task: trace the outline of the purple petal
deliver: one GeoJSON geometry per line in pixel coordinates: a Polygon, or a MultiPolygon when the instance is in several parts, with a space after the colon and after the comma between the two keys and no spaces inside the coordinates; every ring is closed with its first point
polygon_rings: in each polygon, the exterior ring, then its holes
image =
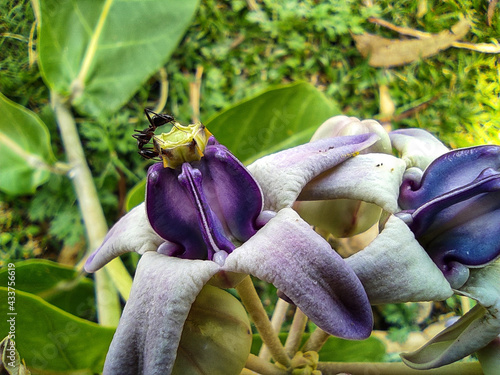
{"type": "Polygon", "coordinates": [[[403,179],[403,183],[401,187],[399,204],[404,210],[415,209],[435,198],[452,190],[468,184],[472,182],[487,168],[500,169],[500,146],[478,146],[474,147],[461,149],[451,151],[436,159],[426,170],[420,182],[413,178],[408,180],[403,179]]]}
{"type": "Polygon", "coordinates": [[[178,176],[178,180],[188,194],[195,209],[198,219],[198,225],[201,230],[202,236],[207,248],[208,254],[208,259],[212,260],[215,254],[219,252],[226,254],[232,251],[235,247],[225,235],[223,226],[219,219],[212,210],[207,198],[202,184],[203,176],[201,171],[192,167],[188,162],[181,165],[182,173],[178,176]]]}
{"type": "Polygon", "coordinates": [[[107,234],[101,245],[86,261],[85,268],[86,272],[95,272],[114,258],[128,252],[135,252],[142,254],[147,251],[155,251],[165,241],[159,237],[151,227],[147,218],[144,204],[140,204],[119,220],[110,230],[107,234]]]}
{"type": "Polygon", "coordinates": [[[454,288],[458,288],[466,281],[468,274],[463,266],[480,266],[488,263],[500,256],[500,237],[497,232],[500,222],[500,173],[488,168],[484,170],[476,180],[469,184],[451,191],[432,200],[413,212],[408,224],[417,237],[419,241],[445,275],[454,288]]]}
{"type": "Polygon", "coordinates": [[[250,171],[262,188],[265,199],[265,209],[277,211],[282,208],[291,206],[307,183],[320,174],[332,168],[373,144],[380,138],[374,134],[360,134],[362,135],[329,138],[309,143],[276,153],[262,158],[256,161],[248,167],[250,171]]]}
{"type": "Polygon", "coordinates": [[[389,135],[393,146],[401,155],[401,157],[406,164],[408,168],[417,167],[423,171],[436,158],[449,151],[447,147],[440,141],[430,133],[422,129],[414,128],[410,129],[402,129],[390,132],[389,135]]]}
{"type": "Polygon", "coordinates": [[[129,301],[126,305],[106,358],[104,369],[105,374],[115,375],[156,374],[170,374],[173,367],[184,323],[194,301],[206,282],[219,270],[219,266],[214,262],[208,261],[180,259],[173,257],[169,257],[153,252],[147,252],[142,257],[138,265],[129,301]]]}
{"type": "Polygon", "coordinates": [[[151,166],[148,172],[146,192],[146,209],[149,221],[151,225],[158,235],[167,240],[180,246],[179,252],[176,256],[189,259],[208,259],[208,251],[198,221],[198,216],[197,207],[195,207],[189,194],[178,181],[181,169],[164,168],[161,162],[151,166]]]}
{"type": "Polygon", "coordinates": [[[330,245],[320,236],[291,209],[285,207],[258,232],[258,233],[227,257],[223,270],[251,274],[265,281],[272,283],[297,305],[314,323],[327,332],[340,337],[352,339],[362,339],[369,336],[372,328],[372,313],[366,294],[358,278],[339,255],[331,249],[330,245]]]}
{"type": "Polygon", "coordinates": [[[263,209],[263,196],[259,185],[242,163],[223,146],[210,142],[205,150],[205,155],[200,163],[199,167],[203,174],[203,186],[206,194],[214,196],[211,207],[216,213],[228,226],[230,233],[242,243],[255,234],[259,227],[256,223],[257,218],[263,209]]]}
{"type": "Polygon", "coordinates": [[[257,220],[262,210],[263,200],[260,188],[248,171],[224,146],[217,144],[213,136],[205,149],[204,157],[199,162],[185,163],[178,169],[164,168],[160,163],[151,167],[148,173],[146,201],[148,216],[156,232],[165,239],[178,245],[178,249],[173,249],[175,256],[192,259],[212,259],[215,253],[222,250],[228,253],[235,249],[233,243],[243,242],[255,234],[259,227],[257,220]]]}

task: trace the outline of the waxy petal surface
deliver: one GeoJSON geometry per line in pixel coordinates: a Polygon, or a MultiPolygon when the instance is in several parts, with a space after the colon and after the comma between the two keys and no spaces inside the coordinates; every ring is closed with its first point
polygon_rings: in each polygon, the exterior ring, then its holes
{"type": "Polygon", "coordinates": [[[459,188],[472,182],[487,168],[491,168],[498,171],[500,170],[500,146],[479,146],[454,150],[443,155],[432,162],[426,170],[421,180],[415,180],[413,175],[408,179],[404,176],[401,188],[400,201],[401,208],[405,210],[416,209],[431,200],[454,189],[459,188]]]}
{"type": "Polygon", "coordinates": [[[213,194],[218,204],[212,206],[212,209],[219,215],[224,218],[230,232],[238,241],[243,242],[247,240],[256,233],[259,228],[255,224],[258,216],[262,211],[264,202],[261,188],[253,177],[240,161],[223,146],[210,142],[205,150],[205,156],[199,164],[199,167],[204,177],[203,181],[204,189],[207,195],[213,194]]]}
{"type": "Polygon", "coordinates": [[[412,129],[401,129],[390,132],[389,134],[393,147],[400,153],[403,160],[407,164],[407,168],[416,167],[423,170],[435,159],[440,156],[449,151],[445,145],[430,133],[422,129],[414,128],[412,129]]]}
{"type": "Polygon", "coordinates": [[[156,233],[166,240],[179,245],[179,253],[173,255],[186,258],[195,259],[208,259],[208,253],[199,224],[197,209],[194,205],[188,191],[179,183],[179,176],[182,171],[163,167],[162,163],[158,163],[151,166],[148,172],[146,191],[146,209],[149,221],[156,233]]]}
{"type": "Polygon", "coordinates": [[[261,187],[265,198],[264,208],[275,211],[291,206],[307,183],[319,175],[355,155],[360,151],[374,144],[380,138],[374,134],[360,134],[362,135],[329,138],[316,141],[266,156],[252,163],[248,168],[261,187]]]}
{"type": "Polygon", "coordinates": [[[148,222],[144,202],[133,209],[119,220],[109,231],[100,247],[87,259],[84,269],[88,272],[95,272],[114,258],[128,252],[135,252],[142,254],[148,251],[154,251],[165,241],[159,237],[148,222]]]}
{"type": "Polygon", "coordinates": [[[500,261],[480,269],[473,269],[467,283],[457,292],[466,296],[477,300],[479,304],[462,317],[455,323],[443,331],[415,352],[402,354],[402,359],[408,366],[418,369],[429,369],[443,366],[461,359],[468,355],[473,353],[485,346],[496,338],[500,333],[500,261]]]}
{"type": "Polygon", "coordinates": [[[370,335],[372,327],[372,312],[365,292],[360,282],[354,273],[324,239],[320,236],[290,208],[284,208],[254,236],[227,257],[223,270],[251,274],[274,285],[290,299],[316,324],[322,329],[335,336],[352,339],[363,339],[370,335]]]}
{"type": "Polygon", "coordinates": [[[159,375],[167,375],[171,373],[177,353],[178,346],[185,320],[195,299],[205,284],[220,268],[216,263],[209,261],[181,259],[162,255],[155,252],[147,252],[141,258],[138,265],[130,297],[123,312],[120,323],[114,336],[105,362],[104,373],[108,375],[134,375],[138,374],[159,375]]]}
{"type": "Polygon", "coordinates": [[[390,155],[373,153],[374,154],[359,155],[344,162],[310,181],[304,188],[296,200],[319,200],[342,199],[353,199],[375,204],[387,211],[393,213],[397,211],[398,205],[399,188],[405,168],[405,164],[402,160],[390,155]]]}
{"type": "Polygon", "coordinates": [[[441,272],[416,240],[413,234],[405,223],[395,216],[390,216],[381,233],[364,249],[346,259],[347,264],[353,269],[363,284],[371,303],[376,304],[444,300],[452,295],[453,291],[441,272]]]}

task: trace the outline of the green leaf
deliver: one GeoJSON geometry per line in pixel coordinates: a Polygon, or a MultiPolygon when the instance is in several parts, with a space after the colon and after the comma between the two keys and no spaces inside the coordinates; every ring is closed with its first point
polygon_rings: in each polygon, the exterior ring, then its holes
{"type": "Polygon", "coordinates": [[[270,89],[252,98],[235,105],[211,118],[206,124],[209,129],[215,136],[220,143],[228,147],[245,165],[267,154],[308,142],[317,127],[328,118],[340,113],[338,107],[313,86],[307,83],[300,82],[270,89]]]}
{"type": "Polygon", "coordinates": [[[127,194],[126,198],[125,205],[127,212],[144,201],[145,199],[146,179],[143,179],[132,188],[127,194]]]}
{"type": "MultiPolygon", "coordinates": [[[[384,345],[380,340],[375,337],[369,337],[368,339],[360,341],[347,340],[331,336],[323,346],[318,353],[320,362],[382,362],[384,358],[386,350],[384,345]]],[[[254,334],[251,349],[252,354],[258,355],[262,344],[262,340],[259,334],[254,334]]],[[[279,336],[281,342],[285,345],[288,333],[280,333],[279,336]]],[[[310,335],[308,332],[302,336],[301,346],[306,342],[310,335]]]]}
{"type": "Polygon", "coordinates": [[[382,362],[384,358],[386,350],[384,344],[378,339],[374,337],[369,337],[368,339],[360,341],[355,341],[347,340],[335,337],[330,337],[319,352],[320,361],[325,362],[382,362]]]}
{"type": "Polygon", "coordinates": [[[161,0],[141,1],[109,0],[98,1],[92,0],[67,1],[51,0],[34,0],[33,5],[37,15],[39,40],[38,47],[40,64],[43,76],[49,87],[63,96],[70,97],[73,103],[80,112],[96,116],[113,113],[127,101],[149,77],[165,64],[183,36],[193,17],[198,6],[198,0],[177,0],[165,1],[161,0]]]}
{"type": "Polygon", "coordinates": [[[34,113],[8,99],[0,93],[0,190],[13,195],[17,195],[34,193],[37,187],[47,181],[50,172],[45,168],[55,160],[50,143],[50,137],[47,127],[34,113]]]}
{"type": "MultiPolygon", "coordinates": [[[[15,333],[16,348],[30,369],[35,373],[48,373],[58,371],[63,374],[79,371],[79,374],[100,372],[115,329],[103,327],[91,322],[78,318],[51,305],[35,295],[16,290],[15,295],[15,305],[2,303],[1,313],[4,318],[0,320],[0,332],[8,332],[11,328],[11,322],[15,333]],[[16,315],[7,315],[10,313],[16,313],[16,315]]],[[[7,288],[0,286],[0,301],[8,301],[9,292],[7,288]]]]}
{"type": "MultiPolygon", "coordinates": [[[[70,313],[83,318],[89,318],[93,317],[95,308],[94,287],[93,281],[85,277],[73,268],[46,260],[38,259],[29,259],[31,260],[22,261],[15,263],[15,284],[16,289],[36,295],[42,298],[46,301],[70,313]]],[[[9,268],[4,267],[0,271],[0,285],[8,285],[9,277],[9,268]]]]}

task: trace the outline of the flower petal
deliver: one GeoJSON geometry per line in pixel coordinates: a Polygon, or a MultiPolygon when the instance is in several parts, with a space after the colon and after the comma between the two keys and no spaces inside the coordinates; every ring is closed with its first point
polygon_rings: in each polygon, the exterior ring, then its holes
{"type": "Polygon", "coordinates": [[[415,209],[435,198],[452,190],[468,184],[472,182],[487,168],[492,168],[497,171],[500,170],[500,146],[479,146],[475,147],[459,149],[451,151],[433,161],[426,170],[421,180],[416,180],[414,174],[408,179],[404,175],[400,196],[400,205],[404,210],[415,209]]]}
{"type": "Polygon", "coordinates": [[[297,199],[303,200],[353,199],[375,204],[393,214],[398,208],[399,188],[405,168],[405,164],[402,160],[390,155],[372,153],[374,154],[359,155],[344,162],[314,179],[305,186],[297,199]]]}
{"type": "Polygon", "coordinates": [[[211,140],[205,150],[205,155],[200,163],[199,167],[204,176],[203,183],[206,194],[213,194],[216,198],[218,204],[213,204],[211,207],[223,220],[227,224],[232,235],[237,238],[240,242],[244,242],[254,235],[259,228],[256,224],[256,221],[263,208],[263,198],[261,188],[251,174],[237,158],[228,151],[226,147],[219,144],[211,144],[215,141],[211,140]]]}
{"type": "Polygon", "coordinates": [[[456,361],[479,350],[495,339],[500,333],[500,261],[480,269],[472,269],[470,278],[458,293],[465,295],[478,301],[477,305],[454,324],[443,331],[415,352],[402,354],[402,359],[408,366],[418,369],[429,369],[439,367],[456,361]]]}
{"type": "Polygon", "coordinates": [[[262,188],[265,199],[265,209],[277,211],[282,208],[291,206],[305,185],[315,177],[339,164],[345,160],[355,155],[360,151],[375,143],[379,137],[374,134],[360,134],[362,135],[329,138],[316,141],[285,150],[262,158],[251,164],[248,168],[262,188]]]}
{"type": "Polygon", "coordinates": [[[357,277],[338,254],[332,250],[329,244],[320,236],[291,209],[285,207],[258,232],[258,233],[228,256],[223,270],[250,274],[273,284],[299,307],[314,323],[327,332],[336,336],[352,339],[362,339],[369,336],[372,328],[372,314],[366,294],[357,277]]]}
{"type": "Polygon", "coordinates": [[[150,225],[147,219],[144,202],[133,209],[119,220],[110,230],[107,234],[101,245],[86,261],[85,268],[86,272],[95,272],[114,258],[128,252],[135,252],[142,254],[148,251],[156,251],[159,246],[165,241],[157,235],[150,225]]]}
{"type": "Polygon", "coordinates": [[[416,240],[413,234],[405,223],[395,216],[390,216],[383,230],[365,249],[353,255],[346,259],[347,264],[353,269],[363,284],[372,304],[427,301],[436,300],[444,300],[452,295],[453,291],[441,272],[416,240]]]}
{"type": "Polygon", "coordinates": [[[413,167],[417,167],[423,170],[436,158],[449,151],[447,147],[430,133],[422,129],[415,128],[411,129],[402,129],[393,131],[389,133],[392,144],[394,148],[399,151],[403,160],[407,164],[407,168],[413,167]]]}
{"type": "Polygon", "coordinates": [[[170,374],[173,367],[182,330],[192,304],[205,283],[220,269],[215,262],[207,261],[181,259],[162,255],[155,252],[147,252],[141,258],[138,265],[130,297],[126,305],[106,358],[104,369],[105,374],[115,375],[156,374],[170,374]]]}
{"type": "Polygon", "coordinates": [[[208,259],[208,253],[206,245],[204,241],[198,219],[198,212],[191,199],[188,192],[179,182],[178,178],[182,171],[180,168],[176,169],[164,168],[162,163],[156,163],[149,168],[146,190],[146,208],[148,219],[156,233],[166,240],[176,244],[179,248],[178,253],[171,255],[191,259],[208,259]]]}

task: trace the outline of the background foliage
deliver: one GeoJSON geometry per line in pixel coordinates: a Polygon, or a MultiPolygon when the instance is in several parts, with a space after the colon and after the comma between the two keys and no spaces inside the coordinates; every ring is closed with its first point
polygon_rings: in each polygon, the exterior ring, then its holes
{"type": "MultiPolygon", "coordinates": [[[[497,54],[487,54],[466,49],[448,48],[431,57],[394,68],[372,68],[356,47],[352,35],[367,32],[394,39],[408,38],[370,22],[370,17],[380,18],[399,26],[435,34],[448,29],[464,16],[470,21],[471,29],[463,40],[472,43],[489,43],[497,46],[500,35],[500,10],[488,15],[488,1],[345,1],[224,1],[206,0],[190,6],[197,7],[195,15],[176,7],[189,2],[178,2],[172,9],[182,15],[156,24],[149,15],[154,9],[134,11],[143,21],[144,32],[156,35],[143,41],[148,45],[143,61],[132,59],[120,70],[107,63],[107,54],[98,58],[88,74],[92,83],[75,103],[75,116],[85,152],[108,223],[112,225],[125,211],[131,199],[126,196],[145,176],[149,163],[138,156],[133,131],[147,126],[142,110],[147,107],[171,113],[183,124],[201,118],[218,138],[247,163],[266,153],[306,141],[316,126],[329,116],[340,113],[361,118],[375,118],[392,127],[421,127],[431,131],[453,148],[482,143],[499,143],[500,117],[500,77],[497,54]],[[128,84],[129,95],[116,95],[115,102],[106,102],[110,92],[118,92],[128,84]],[[116,74],[105,86],[99,86],[101,72],[116,74]],[[147,61],[147,68],[130,83],[129,73],[139,71],[147,61]]],[[[38,44],[34,10],[39,2],[0,0],[0,84],[2,117],[0,135],[10,135],[13,120],[4,116],[12,106],[23,106],[34,113],[26,122],[26,129],[31,121],[43,123],[46,129],[27,143],[11,134],[25,153],[43,149],[43,163],[52,164],[50,173],[41,165],[34,184],[0,175],[0,267],[11,261],[33,258],[46,259],[73,266],[87,250],[86,240],[73,188],[64,168],[54,164],[54,160],[65,161],[65,154],[50,101],[49,87],[63,93],[68,91],[78,74],[78,63],[69,61],[61,77],[54,65],[67,63],[66,59],[88,53],[84,47],[89,39],[84,27],[73,35],[58,35],[59,43],[68,43],[70,50],[50,50],[58,45],[38,44]],[[44,49],[54,55],[52,60],[39,60],[37,53],[44,49]],[[22,188],[12,187],[17,182],[22,188]]],[[[394,306],[378,311],[380,328],[396,328],[398,338],[420,327],[414,322],[418,313],[414,307],[394,306]]],[[[55,293],[47,307],[39,296],[39,291],[21,289],[29,303],[51,311],[54,306],[68,312],[70,297],[55,293]]],[[[40,1],[62,25],[70,21],[71,2],[40,1]]],[[[434,307],[432,319],[457,307],[450,301],[451,306],[434,307]]],[[[262,284],[263,301],[275,300],[274,290],[262,284]]],[[[55,274],[65,281],[79,277],[58,268],[55,274]]],[[[89,284],[74,281],[78,293],[89,294],[89,284]]],[[[2,144],[0,163],[22,163],[4,153],[2,144]]],[[[81,1],[88,9],[84,16],[97,22],[89,2],[81,1]]],[[[105,34],[104,47],[122,35],[105,34]]],[[[126,264],[132,273],[136,258],[125,257],[126,264]]],[[[82,318],[96,319],[90,308],[86,308],[82,318]]],[[[58,23],[51,25],[57,32],[58,23]]]]}

